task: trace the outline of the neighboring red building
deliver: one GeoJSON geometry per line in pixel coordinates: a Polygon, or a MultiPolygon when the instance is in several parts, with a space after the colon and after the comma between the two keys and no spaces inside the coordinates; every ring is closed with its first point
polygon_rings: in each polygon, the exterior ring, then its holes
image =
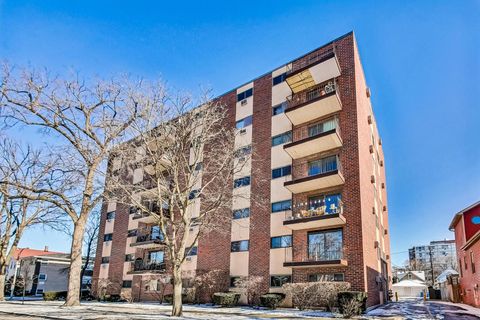
{"type": "Polygon", "coordinates": [[[476,307],[480,307],[480,272],[479,268],[476,264],[476,260],[480,255],[480,201],[462,210],[455,215],[450,225],[450,230],[455,232],[455,238],[460,276],[461,293],[463,302],[476,307]]]}

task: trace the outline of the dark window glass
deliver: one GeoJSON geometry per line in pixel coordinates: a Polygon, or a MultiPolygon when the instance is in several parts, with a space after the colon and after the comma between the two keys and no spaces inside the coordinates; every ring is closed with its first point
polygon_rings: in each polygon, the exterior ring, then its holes
{"type": "Polygon", "coordinates": [[[115,211],[109,211],[111,212],[107,212],[106,217],[107,220],[110,220],[115,218],[115,211]]]}
{"type": "Polygon", "coordinates": [[[273,287],[282,287],[282,285],[287,283],[291,283],[292,281],[291,275],[274,275],[276,276],[271,276],[270,282],[270,286],[273,287]]]}
{"type": "Polygon", "coordinates": [[[308,165],[308,172],[309,176],[320,174],[332,171],[337,170],[337,161],[336,156],[332,156],[309,162],[308,165]]]}
{"type": "Polygon", "coordinates": [[[39,280],[43,280],[41,281],[46,280],[47,276],[46,274],[39,274],[38,279],[39,280]]]}
{"type": "Polygon", "coordinates": [[[277,115],[283,113],[284,113],[286,106],[286,102],[284,102],[282,103],[277,105],[272,108],[272,111],[273,115],[277,115]]]}
{"type": "Polygon", "coordinates": [[[194,247],[188,248],[187,247],[186,253],[187,251],[187,256],[196,256],[198,251],[197,247],[195,245],[194,247]]]}
{"type": "Polygon", "coordinates": [[[286,73],[282,73],[284,74],[281,74],[277,76],[272,79],[272,85],[274,86],[281,83],[281,82],[285,81],[286,77],[286,73]]]}
{"type": "Polygon", "coordinates": [[[252,116],[249,116],[236,122],[236,127],[237,129],[241,129],[246,127],[252,124],[252,116]]]}
{"type": "Polygon", "coordinates": [[[231,243],[231,251],[234,252],[248,251],[249,247],[249,240],[244,240],[240,241],[235,241],[231,243]]]}
{"type": "Polygon", "coordinates": [[[113,237],[113,234],[105,234],[104,237],[104,241],[111,241],[113,237]]]}
{"type": "Polygon", "coordinates": [[[292,245],[292,236],[290,235],[285,235],[283,236],[272,237],[271,240],[271,248],[282,248],[291,247],[292,245]]]}
{"type": "Polygon", "coordinates": [[[308,279],[310,283],[311,282],[325,282],[340,281],[344,281],[344,274],[342,273],[328,273],[324,274],[310,274],[308,279]]]}
{"type": "Polygon", "coordinates": [[[125,259],[126,262],[133,261],[134,261],[134,255],[132,254],[126,254],[125,259]]]}
{"type": "Polygon", "coordinates": [[[230,277],[230,287],[236,287],[236,281],[241,278],[239,277],[230,277]]]}
{"type": "Polygon", "coordinates": [[[127,235],[127,237],[132,237],[137,236],[137,229],[131,229],[133,230],[128,230],[127,235]]]}
{"type": "Polygon", "coordinates": [[[272,146],[274,146],[286,143],[291,141],[292,140],[292,136],[291,131],[289,131],[273,137],[272,138],[272,146]]]}
{"type": "Polygon", "coordinates": [[[285,201],[276,202],[271,204],[272,208],[271,207],[272,212],[278,212],[282,211],[291,210],[291,200],[283,200],[285,201]]]}
{"type": "Polygon", "coordinates": [[[134,206],[133,206],[129,208],[129,214],[135,214],[138,210],[138,208],[134,206]]]}
{"type": "Polygon", "coordinates": [[[122,283],[122,288],[131,288],[132,286],[132,281],[130,280],[124,280],[122,283]]]}
{"type": "Polygon", "coordinates": [[[250,185],[250,176],[246,176],[248,177],[244,177],[237,179],[235,179],[234,184],[234,188],[243,187],[241,186],[246,186],[250,185]]]}
{"type": "Polygon", "coordinates": [[[308,255],[310,260],[315,261],[324,261],[339,260],[343,258],[343,254],[342,250],[343,246],[343,231],[340,229],[337,230],[319,231],[312,232],[308,234],[308,255]]]}
{"type": "Polygon", "coordinates": [[[200,192],[199,190],[192,190],[189,195],[189,200],[192,200],[196,198],[196,196],[197,198],[200,192]]]}
{"type": "Polygon", "coordinates": [[[253,95],[253,88],[251,88],[247,90],[238,94],[237,95],[237,102],[245,99],[253,95]]]}
{"type": "Polygon", "coordinates": [[[101,262],[102,264],[106,264],[109,263],[109,256],[105,257],[102,257],[101,262]]]}
{"type": "Polygon", "coordinates": [[[235,156],[238,157],[243,157],[250,154],[252,149],[251,145],[250,145],[238,149],[237,151],[236,149],[235,156]]]}
{"type": "Polygon", "coordinates": [[[290,175],[291,173],[291,166],[289,165],[284,167],[273,169],[272,172],[272,179],[278,178],[284,176],[290,175]]]}
{"type": "Polygon", "coordinates": [[[250,208],[244,208],[242,209],[238,209],[233,211],[233,219],[237,219],[246,218],[250,216],[250,208]]]}

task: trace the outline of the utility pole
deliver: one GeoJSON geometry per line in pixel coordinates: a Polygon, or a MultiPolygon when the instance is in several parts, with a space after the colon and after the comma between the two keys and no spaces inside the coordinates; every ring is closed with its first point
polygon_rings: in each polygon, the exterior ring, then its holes
{"type": "Polygon", "coordinates": [[[430,263],[431,273],[431,284],[433,288],[434,281],[434,277],[433,260],[433,256],[432,254],[433,250],[433,246],[431,245],[428,246],[429,254],[430,263]]]}

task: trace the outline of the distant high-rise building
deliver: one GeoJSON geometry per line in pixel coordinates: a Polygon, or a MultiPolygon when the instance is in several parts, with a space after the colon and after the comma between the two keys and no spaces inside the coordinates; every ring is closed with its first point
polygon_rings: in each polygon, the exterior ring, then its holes
{"type": "Polygon", "coordinates": [[[415,246],[409,249],[409,266],[411,270],[420,271],[424,271],[426,276],[426,282],[429,286],[434,284],[434,279],[446,269],[457,269],[455,241],[453,240],[442,240],[440,241],[431,241],[429,245],[415,246]]]}

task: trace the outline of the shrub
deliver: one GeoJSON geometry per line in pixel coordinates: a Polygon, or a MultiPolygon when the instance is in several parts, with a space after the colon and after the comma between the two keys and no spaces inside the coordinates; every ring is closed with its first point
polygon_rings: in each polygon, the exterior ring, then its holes
{"type": "Polygon", "coordinates": [[[65,300],[67,296],[67,291],[62,291],[56,292],[52,291],[48,291],[43,293],[43,299],[46,301],[65,300]]]}
{"type": "Polygon", "coordinates": [[[219,294],[218,292],[213,294],[213,300],[214,304],[229,307],[237,305],[240,298],[240,294],[232,292],[220,293],[219,294]]]}
{"type": "MultiPolygon", "coordinates": [[[[172,304],[173,302],[173,294],[163,295],[163,301],[168,304],[172,304]]],[[[182,294],[182,303],[186,303],[188,299],[186,298],[188,298],[186,294],[182,294]]]]}
{"type": "Polygon", "coordinates": [[[362,314],[361,313],[366,310],[366,306],[367,294],[366,292],[358,291],[346,291],[342,292],[338,292],[337,299],[339,305],[340,311],[345,317],[350,317],[354,315],[362,314]]]}
{"type": "Polygon", "coordinates": [[[261,290],[262,283],[264,278],[261,276],[244,276],[239,278],[235,280],[235,288],[239,289],[246,294],[247,300],[247,304],[252,305],[258,305],[260,301],[259,298],[262,293],[261,290]]]}
{"type": "Polygon", "coordinates": [[[337,293],[350,289],[350,284],[347,282],[309,282],[307,283],[289,283],[283,285],[284,290],[290,297],[291,295],[293,305],[301,310],[310,307],[321,307],[330,309],[335,306],[337,299],[337,293]]]}
{"type": "Polygon", "coordinates": [[[269,293],[261,296],[260,297],[260,305],[271,309],[276,309],[284,299],[285,298],[285,294],[281,293],[269,293]]]}

